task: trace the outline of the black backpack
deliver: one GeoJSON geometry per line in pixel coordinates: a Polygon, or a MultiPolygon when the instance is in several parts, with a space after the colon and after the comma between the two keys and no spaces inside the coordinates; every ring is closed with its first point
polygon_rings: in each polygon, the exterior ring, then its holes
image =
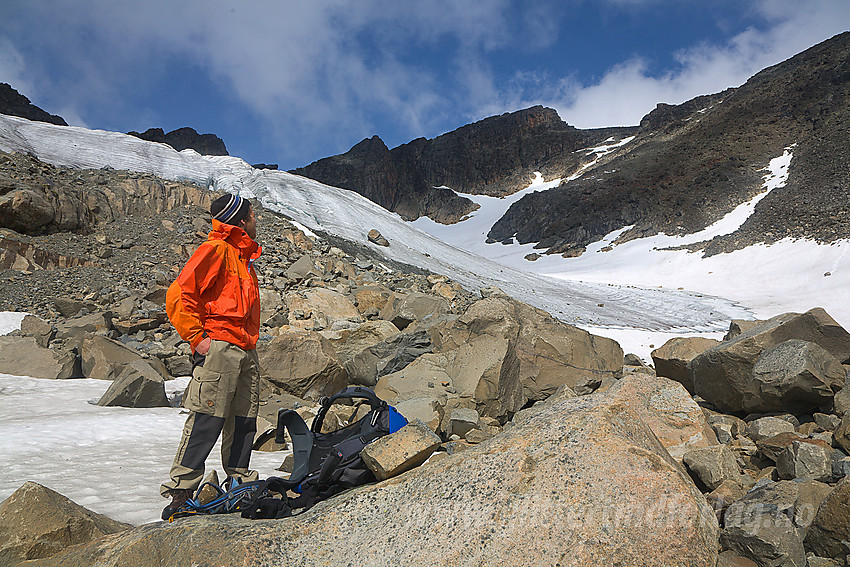
{"type": "Polygon", "coordinates": [[[281,410],[278,415],[276,441],[284,444],[284,431],[288,430],[292,441],[294,464],[290,478],[271,477],[259,483],[250,501],[240,510],[244,518],[278,518],[290,516],[295,509],[307,510],[318,502],[345,490],[377,480],[360,455],[360,451],[372,441],[396,431],[407,424],[407,420],[394,408],[379,398],[372,390],[362,387],[350,387],[332,396],[320,400],[320,408],[309,429],[299,414],[292,410],[281,410]],[[370,404],[370,412],[359,420],[333,432],[322,433],[321,429],[328,410],[335,401],[363,399],[370,404]],[[286,496],[289,490],[298,493],[297,497],[286,496]]]}

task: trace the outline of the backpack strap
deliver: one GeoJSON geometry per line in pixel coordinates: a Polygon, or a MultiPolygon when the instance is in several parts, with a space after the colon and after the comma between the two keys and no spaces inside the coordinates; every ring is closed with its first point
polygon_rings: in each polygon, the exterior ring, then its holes
{"type": "Polygon", "coordinates": [[[327,412],[333,403],[340,399],[366,399],[373,411],[383,408],[388,406],[387,402],[379,398],[371,389],[358,386],[344,388],[345,389],[329,397],[324,397],[320,399],[320,408],[312,424],[311,429],[313,434],[321,432],[321,428],[327,412]]]}
{"type": "Polygon", "coordinates": [[[290,488],[297,486],[309,473],[309,463],[314,443],[313,434],[307,426],[302,417],[295,411],[281,409],[278,414],[278,420],[275,441],[281,444],[285,442],[284,431],[288,429],[292,443],[294,464],[289,479],[283,479],[290,488]]]}

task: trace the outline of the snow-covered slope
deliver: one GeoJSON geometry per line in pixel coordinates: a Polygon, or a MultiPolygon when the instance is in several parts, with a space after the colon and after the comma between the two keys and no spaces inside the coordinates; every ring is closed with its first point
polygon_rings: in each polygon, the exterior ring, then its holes
{"type": "Polygon", "coordinates": [[[544,309],[566,321],[579,324],[664,330],[677,329],[716,331],[726,327],[731,318],[750,318],[748,311],[733,301],[684,290],[646,289],[630,286],[549,277],[519,270],[490,260],[425,233],[356,193],[323,185],[317,182],[281,171],[256,170],[236,157],[201,156],[192,150],[177,152],[165,145],[143,141],[128,135],[73,127],[62,127],[0,115],[0,149],[7,151],[25,151],[51,164],[85,168],[109,167],[151,173],[170,179],[192,181],[216,190],[238,191],[241,195],[259,199],[265,206],[283,213],[311,229],[324,231],[364,244],[369,230],[375,227],[391,242],[390,248],[374,248],[392,259],[445,274],[472,289],[496,285],[513,296],[544,309]]]}

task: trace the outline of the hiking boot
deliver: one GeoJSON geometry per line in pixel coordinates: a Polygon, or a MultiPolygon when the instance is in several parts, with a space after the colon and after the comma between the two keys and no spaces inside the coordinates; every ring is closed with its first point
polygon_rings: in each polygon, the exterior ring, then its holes
{"type": "Polygon", "coordinates": [[[192,497],[192,491],[188,489],[171,490],[172,502],[163,509],[162,516],[162,520],[168,521],[183,505],[188,500],[192,497]]]}

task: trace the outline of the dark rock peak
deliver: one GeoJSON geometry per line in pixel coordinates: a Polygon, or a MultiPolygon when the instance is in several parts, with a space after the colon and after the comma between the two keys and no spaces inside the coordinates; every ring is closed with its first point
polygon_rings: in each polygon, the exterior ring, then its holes
{"type": "Polygon", "coordinates": [[[68,125],[66,121],[61,117],[56,115],[52,115],[40,108],[32,104],[30,100],[25,96],[19,93],[7,83],[0,83],[0,113],[12,116],[64,126],[68,125]]]}
{"type": "Polygon", "coordinates": [[[591,142],[602,140],[603,131],[586,133],[563,122],[554,109],[537,106],[484,119],[431,139],[419,138],[390,150],[378,136],[364,139],[344,154],[325,158],[291,172],[334,186],[353,190],[410,220],[426,215],[439,222],[455,222],[476,208],[472,201],[441,187],[449,187],[458,192],[499,196],[510,194],[527,185],[531,173],[552,164],[591,142]]]}
{"type": "Polygon", "coordinates": [[[132,131],[127,133],[144,140],[168,144],[178,151],[190,148],[203,155],[217,155],[222,156],[229,155],[223,141],[217,136],[213,134],[200,134],[191,127],[183,127],[167,133],[161,128],[151,128],[142,133],[132,131]]]}
{"type": "Polygon", "coordinates": [[[624,226],[635,225],[620,241],[658,233],[685,234],[701,230],[762,190],[766,165],[794,143],[793,160],[786,185],[769,193],[757,206],[754,213],[736,232],[696,246],[707,254],[726,252],[760,242],[771,243],[786,237],[807,238],[828,242],[850,237],[850,179],[847,175],[850,151],[845,139],[850,125],[850,32],[845,32],[781,63],[758,73],[740,87],[699,97],[676,106],[661,104],[642,120],[635,141],[574,181],[555,189],[530,195],[514,204],[487,235],[494,241],[507,241],[515,237],[521,243],[533,242],[552,253],[573,252],[624,226]]]}

